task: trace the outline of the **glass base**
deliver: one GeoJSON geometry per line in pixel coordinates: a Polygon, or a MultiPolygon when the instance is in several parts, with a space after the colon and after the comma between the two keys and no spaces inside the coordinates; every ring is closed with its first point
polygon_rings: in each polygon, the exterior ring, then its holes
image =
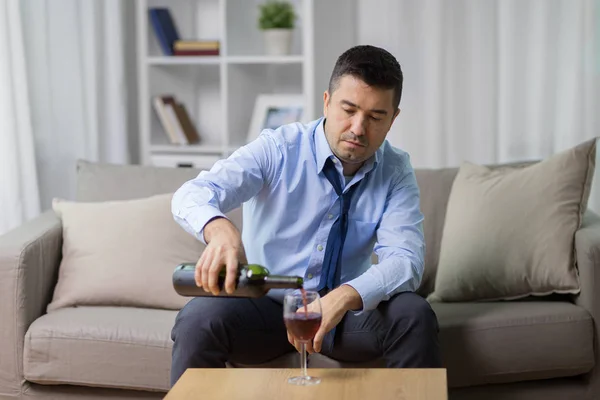
{"type": "Polygon", "coordinates": [[[288,379],[288,383],[303,386],[315,385],[320,383],[321,379],[317,377],[305,376],[298,376],[296,377],[292,377],[288,379]]]}

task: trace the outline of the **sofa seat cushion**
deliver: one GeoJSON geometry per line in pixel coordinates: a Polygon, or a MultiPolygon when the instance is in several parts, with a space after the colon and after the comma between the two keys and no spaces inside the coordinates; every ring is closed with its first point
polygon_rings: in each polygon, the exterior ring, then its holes
{"type": "MultiPolygon", "coordinates": [[[[516,301],[510,302],[466,303],[432,303],[440,328],[439,338],[450,387],[461,387],[491,383],[503,383],[580,375],[589,371],[594,367],[592,318],[586,310],[570,303],[558,301],[516,301]]],[[[25,337],[24,360],[24,376],[29,381],[45,384],[69,384],[163,391],[168,391],[172,344],[170,334],[177,311],[113,307],[78,307],[59,309],[43,316],[32,323],[25,337]]],[[[309,363],[312,368],[359,367],[384,367],[383,360],[373,360],[369,363],[355,364],[340,363],[319,354],[311,355],[309,363]]],[[[296,354],[287,354],[269,365],[257,365],[253,367],[297,367],[298,362],[296,354]]]]}
{"type": "Polygon", "coordinates": [[[568,302],[558,301],[517,301],[513,302],[469,303],[433,303],[432,307],[436,313],[440,327],[439,338],[450,387],[458,387],[490,383],[501,383],[571,376],[578,375],[590,371],[594,365],[593,324],[591,315],[584,309],[568,302]]]}
{"type": "Polygon", "coordinates": [[[177,311],[119,307],[76,307],[59,309],[43,316],[32,323],[25,336],[24,351],[24,378],[29,381],[44,384],[68,384],[148,390],[168,391],[172,344],[170,333],[174,323],[177,311]]]}
{"type": "MultiPolygon", "coordinates": [[[[559,301],[517,301],[512,302],[466,303],[433,303],[432,307],[437,315],[440,329],[439,338],[448,378],[448,385],[452,388],[480,385],[488,383],[504,383],[562,377],[574,376],[590,371],[594,365],[592,318],[586,310],[570,303],[559,301]]],[[[360,363],[349,363],[336,361],[321,354],[310,354],[308,360],[309,368],[372,368],[385,367],[385,361],[381,359],[360,363]]],[[[232,365],[238,367],[298,368],[299,362],[298,354],[291,353],[261,365],[232,365]]]]}

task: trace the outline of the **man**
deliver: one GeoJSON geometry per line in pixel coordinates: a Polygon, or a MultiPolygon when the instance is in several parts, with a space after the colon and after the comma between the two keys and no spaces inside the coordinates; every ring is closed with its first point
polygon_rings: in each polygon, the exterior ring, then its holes
{"type": "MultiPolygon", "coordinates": [[[[324,117],[306,125],[297,123],[263,131],[257,139],[185,184],[173,195],[172,210],[175,219],[184,229],[208,245],[196,265],[196,284],[218,295],[217,275],[221,269],[226,268],[225,291],[233,291],[238,261],[265,265],[275,274],[303,276],[307,288],[322,292],[322,324],[312,343],[307,346],[308,353],[318,352],[341,361],[358,362],[384,357],[388,367],[439,367],[441,363],[437,338],[437,318],[426,301],[415,293],[423,274],[424,244],[418,187],[408,154],[391,146],[385,138],[399,112],[403,78],[400,66],[394,57],[385,50],[371,46],[357,46],[348,50],[338,58],[324,96],[324,117]],[[243,236],[223,214],[243,204],[243,236]],[[372,250],[378,255],[379,264],[371,265],[372,250]]],[[[228,299],[205,297],[192,299],[178,314],[172,333],[174,341],[171,380],[173,385],[188,367],[224,367],[227,361],[251,364],[263,363],[301,347],[286,331],[282,308],[283,290],[271,290],[267,296],[257,299],[228,299]]]]}

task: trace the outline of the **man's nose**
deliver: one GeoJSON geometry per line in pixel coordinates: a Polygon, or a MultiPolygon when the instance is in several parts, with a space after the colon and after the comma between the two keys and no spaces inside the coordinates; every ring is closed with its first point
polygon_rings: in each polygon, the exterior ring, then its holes
{"type": "Polygon", "coordinates": [[[357,115],[354,116],[353,122],[351,128],[352,133],[353,133],[357,136],[361,136],[365,134],[366,129],[365,128],[366,118],[357,114],[357,115]]]}

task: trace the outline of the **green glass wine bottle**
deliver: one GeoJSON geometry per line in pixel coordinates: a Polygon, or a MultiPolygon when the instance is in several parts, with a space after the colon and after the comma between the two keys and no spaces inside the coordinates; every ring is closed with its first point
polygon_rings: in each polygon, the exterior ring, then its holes
{"type": "MultiPolygon", "coordinates": [[[[224,290],[225,274],[225,269],[221,270],[219,275],[218,284],[220,291],[218,297],[259,297],[263,296],[271,289],[298,289],[303,287],[303,278],[296,276],[291,276],[271,275],[268,269],[262,266],[256,264],[238,265],[238,276],[236,280],[236,287],[233,293],[229,294],[224,290]]],[[[173,275],[173,285],[176,292],[182,296],[194,297],[205,296],[215,296],[210,292],[196,285],[194,276],[195,270],[195,264],[191,263],[182,263],[175,268],[173,275]]]]}

